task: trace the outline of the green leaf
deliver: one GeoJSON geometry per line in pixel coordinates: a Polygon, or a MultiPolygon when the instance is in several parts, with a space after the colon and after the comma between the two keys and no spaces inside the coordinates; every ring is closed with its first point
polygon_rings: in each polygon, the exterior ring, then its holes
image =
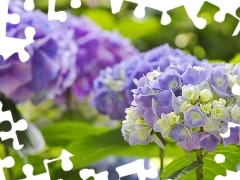
{"type": "MultiPolygon", "coordinates": [[[[82,167],[93,163],[109,155],[124,156],[150,157],[159,157],[159,153],[160,149],[155,143],[149,143],[147,146],[141,145],[130,146],[128,142],[126,142],[122,136],[121,129],[119,128],[104,133],[99,135],[100,134],[89,134],[83,133],[75,139],[70,145],[65,148],[73,154],[72,160],[76,167],[82,167]]],[[[173,158],[177,156],[176,152],[181,155],[184,152],[174,144],[170,142],[166,146],[166,156],[173,158]]]]}
{"type": "Polygon", "coordinates": [[[52,124],[41,129],[42,132],[45,138],[46,142],[48,146],[66,146],[71,143],[77,138],[85,137],[91,135],[95,135],[97,136],[109,130],[106,128],[100,128],[94,127],[90,124],[82,122],[73,121],[67,121],[65,122],[61,122],[52,124]]]}
{"type": "MultiPolygon", "coordinates": [[[[204,160],[203,170],[204,172],[204,180],[212,180],[218,175],[226,176],[226,170],[235,171],[236,171],[236,167],[237,165],[240,161],[240,148],[236,146],[232,145],[225,147],[221,144],[215,151],[208,154],[204,160]],[[218,164],[214,161],[214,157],[218,154],[223,154],[226,158],[224,163],[218,164]]],[[[185,155],[186,156],[180,156],[172,161],[164,170],[161,177],[165,178],[177,171],[183,168],[189,164],[190,164],[191,160],[185,155]]],[[[184,180],[195,179],[195,172],[190,172],[190,173],[183,177],[181,177],[181,180],[184,180]]],[[[195,153],[191,153],[192,155],[195,153]]]]}
{"type": "Polygon", "coordinates": [[[209,60],[210,65],[211,64],[216,63],[226,62],[224,60],[218,59],[213,59],[209,60]]]}
{"type": "Polygon", "coordinates": [[[95,135],[86,135],[84,134],[80,136],[80,137],[67,147],[67,150],[73,154],[75,155],[72,159],[73,163],[78,165],[80,167],[93,163],[108,155],[112,155],[121,154],[121,151],[127,150],[125,149],[129,147],[129,144],[123,140],[120,129],[117,129],[103,134],[99,136],[95,135]]]}
{"type": "Polygon", "coordinates": [[[150,17],[148,18],[143,19],[145,20],[140,20],[136,21],[130,18],[126,18],[121,20],[118,26],[119,32],[124,36],[132,40],[139,40],[139,38],[142,38],[150,36],[157,36],[155,35],[159,32],[160,26],[160,24],[157,18],[150,17]],[[147,30],[146,28],[147,26],[147,30]]]}
{"type": "Polygon", "coordinates": [[[181,169],[185,169],[183,168],[185,167],[191,163],[191,161],[188,156],[184,155],[183,155],[181,156],[180,156],[173,160],[170,164],[166,166],[162,173],[161,177],[164,179],[166,179],[166,177],[170,176],[176,172],[181,171],[181,169]]]}
{"type": "Polygon", "coordinates": [[[200,168],[203,164],[203,162],[198,160],[196,161],[195,161],[181,169],[177,171],[165,179],[169,179],[176,180],[184,176],[190,172],[198,168],[199,166],[200,168]]]}
{"type": "Polygon", "coordinates": [[[94,11],[91,9],[87,9],[89,10],[84,11],[84,15],[88,16],[90,18],[104,29],[111,30],[113,30],[116,26],[116,21],[115,16],[110,12],[112,11],[100,9],[95,8],[94,11]]]}
{"type": "Polygon", "coordinates": [[[237,53],[234,58],[230,60],[230,63],[233,63],[235,65],[240,62],[240,53],[237,53]]]}

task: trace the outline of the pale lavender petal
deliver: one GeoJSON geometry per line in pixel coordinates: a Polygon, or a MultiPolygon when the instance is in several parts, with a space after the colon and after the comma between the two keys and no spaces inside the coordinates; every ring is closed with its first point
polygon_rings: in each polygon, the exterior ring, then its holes
{"type": "Polygon", "coordinates": [[[240,142],[240,128],[238,127],[234,127],[236,128],[230,128],[230,136],[227,138],[222,138],[223,140],[223,144],[226,146],[230,144],[239,144],[240,142]]]}
{"type": "Polygon", "coordinates": [[[217,146],[217,145],[220,141],[219,139],[212,134],[208,133],[202,133],[199,141],[199,145],[204,149],[209,152],[211,152],[215,150],[217,146]]]}
{"type": "Polygon", "coordinates": [[[177,123],[177,126],[173,128],[172,129],[170,132],[170,137],[174,140],[178,141],[179,142],[184,140],[188,138],[190,135],[189,131],[183,124],[179,123],[178,125],[177,123]]]}
{"type": "Polygon", "coordinates": [[[196,106],[190,108],[184,112],[184,120],[187,126],[191,128],[200,127],[202,127],[206,125],[207,119],[207,115],[201,111],[200,107],[198,105],[194,105],[196,106]]]}
{"type": "Polygon", "coordinates": [[[192,133],[191,136],[190,136],[182,141],[177,143],[179,144],[177,145],[179,145],[184,149],[188,151],[190,151],[194,149],[200,149],[199,142],[199,138],[200,138],[198,133],[192,133]]]}
{"type": "Polygon", "coordinates": [[[151,127],[153,127],[155,123],[156,123],[159,118],[160,117],[156,116],[155,115],[153,112],[152,108],[148,108],[144,113],[144,119],[147,124],[151,127]]]}

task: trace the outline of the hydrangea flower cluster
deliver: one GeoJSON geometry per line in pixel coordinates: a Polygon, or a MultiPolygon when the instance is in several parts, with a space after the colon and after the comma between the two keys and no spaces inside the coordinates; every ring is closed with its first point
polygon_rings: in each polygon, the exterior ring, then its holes
{"type": "Polygon", "coordinates": [[[17,103],[23,102],[27,100],[32,100],[32,102],[37,103],[41,102],[44,98],[51,98],[64,92],[74,81],[76,77],[76,67],[75,69],[77,48],[73,38],[73,32],[63,27],[61,23],[57,21],[49,21],[47,15],[38,10],[34,11],[26,11],[22,8],[24,4],[20,0],[10,1],[9,13],[18,13],[21,17],[20,23],[16,25],[10,24],[7,25],[7,36],[18,38],[25,38],[24,31],[26,27],[30,26],[35,28],[36,33],[34,37],[35,42],[28,46],[26,49],[30,55],[30,60],[23,64],[19,59],[17,53],[10,57],[5,61],[0,58],[0,92],[10,99],[17,103]]]}
{"type": "Polygon", "coordinates": [[[141,77],[145,74],[159,67],[162,72],[172,63],[181,64],[187,62],[192,65],[203,66],[207,65],[207,61],[199,61],[196,57],[186,54],[178,49],[172,49],[169,45],[165,44],[165,45],[155,48],[149,51],[135,56],[114,66],[113,68],[107,68],[101,71],[99,75],[94,82],[94,86],[93,95],[91,101],[92,105],[97,109],[99,113],[109,115],[110,118],[116,120],[123,120],[125,116],[125,109],[130,106],[133,99],[131,89],[137,88],[134,82],[135,79],[139,79],[141,77]]]}
{"type": "Polygon", "coordinates": [[[137,88],[133,90],[134,95],[134,99],[131,107],[126,109],[126,119],[123,121],[122,132],[124,139],[132,145],[139,144],[147,144],[152,141],[156,141],[155,136],[151,136],[156,133],[161,133],[163,138],[169,137],[177,142],[179,146],[188,151],[202,148],[208,151],[214,151],[217,145],[222,142],[224,145],[235,144],[240,144],[239,134],[240,130],[239,127],[230,128],[230,137],[224,138],[220,135],[227,132],[229,122],[240,124],[240,97],[233,94],[231,90],[234,84],[240,84],[240,63],[233,67],[232,65],[223,63],[205,67],[193,66],[188,63],[183,63],[182,65],[172,64],[163,71],[160,69],[147,73],[147,75],[139,79],[137,88]]]}
{"type": "Polygon", "coordinates": [[[79,100],[84,100],[88,96],[90,92],[93,88],[93,81],[98,75],[101,70],[107,67],[111,67],[125,59],[129,58],[133,55],[138,54],[138,50],[132,45],[130,41],[122,36],[116,32],[109,32],[103,30],[89,19],[83,16],[81,17],[76,17],[68,14],[68,18],[64,25],[69,29],[74,31],[74,38],[77,44],[78,48],[77,58],[76,63],[77,73],[77,77],[72,86],[71,87],[71,93],[79,100]]]}

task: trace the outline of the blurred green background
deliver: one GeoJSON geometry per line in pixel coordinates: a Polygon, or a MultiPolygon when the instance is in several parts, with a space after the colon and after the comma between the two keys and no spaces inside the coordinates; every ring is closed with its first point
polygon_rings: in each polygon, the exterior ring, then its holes
{"type": "MultiPolygon", "coordinates": [[[[227,14],[224,23],[219,23],[214,20],[214,16],[217,11],[219,11],[219,8],[207,2],[206,1],[197,16],[202,17],[207,20],[207,25],[203,30],[197,29],[189,18],[183,6],[170,11],[169,12],[172,19],[171,23],[165,26],[161,25],[160,21],[162,13],[158,11],[146,8],[146,16],[142,19],[138,19],[134,17],[133,12],[136,6],[136,4],[124,1],[120,12],[116,14],[111,14],[110,0],[82,0],[83,5],[77,9],[72,9],[70,6],[70,0],[57,0],[56,10],[68,10],[77,15],[85,15],[89,17],[103,28],[109,30],[115,30],[120,32],[124,36],[130,39],[136,46],[139,50],[144,51],[160,45],[164,43],[168,43],[173,47],[180,48],[200,58],[217,59],[228,61],[233,58],[235,54],[239,52],[240,42],[239,40],[240,36],[232,36],[233,33],[238,24],[238,20],[229,14],[227,14]]],[[[47,12],[47,0],[43,0],[35,2],[36,6],[46,12],[47,12]]],[[[240,16],[240,10],[237,10],[236,14],[240,16]]]]}
{"type": "MultiPolygon", "coordinates": [[[[51,101],[46,101],[37,106],[27,103],[18,106],[24,118],[34,122],[41,130],[46,141],[47,146],[43,152],[36,155],[21,159],[17,152],[10,149],[7,153],[11,155],[15,158],[16,164],[11,170],[5,170],[5,174],[9,177],[12,173],[15,179],[24,178],[22,171],[22,166],[26,161],[35,167],[34,174],[44,173],[45,171],[43,164],[43,159],[49,159],[58,157],[62,149],[66,149],[75,156],[71,159],[74,164],[74,170],[70,172],[62,172],[59,162],[51,164],[50,168],[52,180],[60,178],[70,180],[80,179],[79,174],[79,170],[109,155],[122,156],[155,157],[159,157],[159,150],[157,146],[153,144],[147,146],[138,146],[130,147],[122,138],[120,129],[122,123],[109,121],[108,117],[97,114],[95,110],[88,106],[88,101],[80,103],[73,100],[70,107],[62,107],[51,101]]],[[[217,22],[212,18],[219,8],[206,2],[199,13],[199,17],[204,17],[207,21],[207,25],[205,29],[201,30],[197,29],[188,17],[184,7],[180,7],[169,12],[172,18],[172,22],[168,25],[164,26],[160,24],[161,12],[146,8],[146,17],[142,19],[137,19],[132,15],[136,5],[125,1],[120,12],[114,15],[111,13],[110,0],[82,0],[82,7],[73,10],[70,6],[70,0],[57,0],[56,9],[69,11],[78,16],[84,15],[89,17],[104,29],[112,31],[117,31],[125,37],[130,39],[137,48],[143,52],[160,45],[166,43],[175,48],[179,48],[198,57],[200,59],[206,58],[212,61],[236,62],[240,61],[240,35],[232,37],[232,35],[239,21],[230,15],[226,15],[226,20],[222,23],[217,22]]],[[[166,164],[170,162],[178,156],[185,153],[173,143],[169,143],[167,147],[166,156],[166,164]]],[[[35,8],[47,12],[48,4],[48,0],[35,0],[35,8]]],[[[3,146],[0,147],[1,158],[5,156],[6,152],[3,146]]]]}

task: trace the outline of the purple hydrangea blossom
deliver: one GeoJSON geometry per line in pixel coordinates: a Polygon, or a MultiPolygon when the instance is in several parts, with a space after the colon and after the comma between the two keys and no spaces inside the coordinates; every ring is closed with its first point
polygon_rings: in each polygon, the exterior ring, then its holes
{"type": "Polygon", "coordinates": [[[216,93],[221,97],[229,97],[229,96],[233,94],[231,94],[231,90],[229,88],[229,90],[227,89],[229,85],[229,83],[230,83],[223,66],[219,66],[217,67],[212,71],[210,80],[212,88],[214,89],[215,93],[216,93]]]}
{"type": "MultiPolygon", "coordinates": [[[[206,61],[199,61],[196,57],[186,54],[178,49],[172,49],[169,45],[165,44],[166,45],[161,46],[135,56],[114,66],[112,69],[106,69],[101,71],[99,75],[94,82],[94,89],[93,94],[91,99],[91,103],[100,113],[109,115],[110,119],[120,120],[124,119],[125,113],[124,114],[125,109],[131,105],[133,98],[131,90],[136,88],[135,80],[139,79],[145,74],[158,68],[162,73],[172,63],[179,64],[189,63],[189,65],[206,66],[208,65],[206,61]],[[108,101],[112,105],[105,106],[101,104],[105,101],[108,101]],[[111,103],[109,99],[110,97],[114,97],[111,103]],[[114,107],[109,110],[108,106],[114,107]],[[121,107],[123,108],[116,108],[121,107]]],[[[179,80],[179,76],[185,71],[186,65],[185,66],[177,67],[172,67],[170,71],[163,77],[158,82],[154,82],[155,86],[153,90],[157,88],[161,89],[165,89],[170,86],[173,91],[176,91],[181,84],[179,80]],[[171,81],[167,83],[168,80],[172,80],[171,81]]],[[[142,96],[142,99],[147,97],[149,103],[151,99],[151,92],[150,94],[142,96]]]]}
{"type": "MultiPolygon", "coordinates": [[[[153,141],[156,132],[160,132],[163,138],[169,137],[177,142],[179,146],[188,151],[201,148],[207,151],[214,151],[218,144],[222,143],[226,146],[230,144],[240,144],[240,127],[230,128],[230,136],[227,138],[221,135],[226,133],[228,122],[240,124],[239,101],[239,96],[232,94],[231,89],[235,83],[240,84],[238,78],[240,74],[239,65],[233,66],[226,64],[215,64],[203,67],[196,66],[186,63],[179,65],[172,63],[163,71],[158,69],[148,73],[139,79],[136,89],[132,90],[134,99],[131,104],[132,114],[139,119],[137,126],[144,126],[152,137],[148,137],[153,141]],[[175,79],[174,86],[168,86],[173,82],[175,79]]],[[[124,138],[127,132],[131,135],[131,131],[135,129],[136,124],[134,123],[133,119],[129,118],[129,111],[126,111],[127,115],[124,124],[131,124],[131,128],[126,127],[122,130],[124,138]]],[[[136,134],[130,137],[135,140],[136,144],[143,144],[136,141],[141,137],[136,134]]],[[[129,140],[125,138],[126,142],[129,140]]],[[[149,143],[145,141],[144,144],[149,143]]]]}
{"type": "Polygon", "coordinates": [[[129,40],[123,37],[117,32],[110,32],[102,30],[102,29],[89,19],[86,17],[76,17],[72,15],[68,14],[68,18],[65,24],[66,27],[74,32],[74,38],[77,44],[78,48],[77,58],[76,63],[77,73],[77,77],[72,86],[71,87],[71,93],[79,100],[84,100],[88,96],[90,92],[93,88],[93,81],[98,75],[101,70],[107,67],[111,67],[117,63],[120,63],[122,60],[130,58],[133,55],[138,54],[138,50],[131,44],[129,40]]]}
{"type": "Polygon", "coordinates": [[[24,31],[26,27],[30,26],[34,28],[36,32],[34,38],[35,42],[25,48],[30,55],[30,59],[25,63],[20,62],[17,54],[11,55],[6,61],[0,60],[0,84],[1,82],[0,92],[17,103],[20,103],[29,100],[37,104],[46,98],[52,98],[62,93],[72,84],[76,77],[76,70],[75,66],[76,60],[77,47],[73,38],[73,31],[66,29],[59,21],[48,21],[48,18],[46,14],[40,11],[24,11],[21,1],[11,1],[9,11],[11,13],[19,13],[21,18],[20,23],[16,25],[8,24],[7,29],[7,36],[18,38],[25,38],[24,31]]]}

